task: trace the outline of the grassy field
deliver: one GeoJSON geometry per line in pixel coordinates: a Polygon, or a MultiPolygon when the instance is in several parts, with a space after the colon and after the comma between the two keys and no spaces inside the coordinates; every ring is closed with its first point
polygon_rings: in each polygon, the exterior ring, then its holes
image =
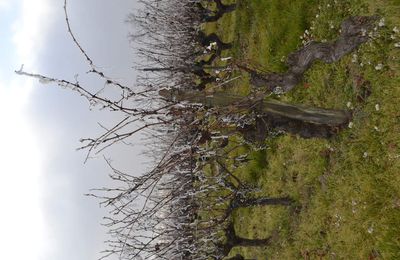
{"type": "MultiPolygon", "coordinates": [[[[232,169],[240,179],[261,188],[259,196],[290,196],[296,200],[296,206],[291,208],[280,206],[239,209],[233,215],[236,233],[248,238],[262,238],[273,236],[272,244],[264,248],[235,248],[230,255],[240,252],[245,258],[267,259],[400,259],[400,32],[400,0],[373,1],[363,0],[238,0],[237,10],[224,16],[217,22],[204,25],[205,32],[215,32],[226,42],[234,42],[234,47],[223,54],[261,71],[285,71],[284,58],[302,45],[302,41],[311,39],[319,41],[334,39],[338,36],[340,23],[349,15],[379,15],[383,18],[371,36],[371,40],[357,51],[334,64],[316,63],[307,73],[303,83],[291,92],[281,96],[280,100],[329,108],[352,109],[353,119],[348,128],[342,131],[334,139],[304,139],[291,135],[285,135],[266,140],[266,149],[256,152],[250,147],[239,150],[250,153],[253,160],[246,164],[232,169]]],[[[248,74],[236,72],[242,77],[226,87],[226,91],[245,94],[250,90],[248,74]]]]}

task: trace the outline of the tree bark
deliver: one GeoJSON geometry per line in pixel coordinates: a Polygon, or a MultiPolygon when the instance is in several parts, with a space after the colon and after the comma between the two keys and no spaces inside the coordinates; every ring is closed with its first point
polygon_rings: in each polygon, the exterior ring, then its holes
{"type": "Polygon", "coordinates": [[[285,73],[271,73],[265,74],[259,73],[254,70],[239,65],[239,67],[249,72],[251,77],[251,84],[257,87],[268,87],[269,90],[273,91],[286,92],[291,90],[302,80],[304,72],[309,69],[316,60],[320,60],[326,63],[332,63],[337,61],[347,54],[358,48],[362,44],[368,41],[368,31],[373,27],[374,23],[377,19],[377,16],[356,16],[354,17],[350,17],[343,21],[341,25],[341,33],[337,40],[330,42],[311,42],[302,48],[290,54],[286,62],[289,70],[285,73]]]}
{"type": "MultiPolygon", "coordinates": [[[[327,109],[290,104],[275,100],[258,98],[250,99],[245,97],[229,95],[222,93],[216,93],[209,95],[203,92],[193,91],[171,90],[163,89],[158,92],[159,94],[166,99],[178,102],[186,101],[192,103],[199,103],[206,106],[213,107],[226,107],[231,106],[241,108],[253,108],[261,115],[270,117],[271,119],[278,118],[295,121],[312,125],[323,125],[331,127],[339,127],[349,122],[351,116],[349,112],[343,110],[327,109]]],[[[282,121],[281,127],[285,126],[282,121]]]]}
{"type": "Polygon", "coordinates": [[[245,247],[263,247],[268,245],[271,243],[272,237],[270,237],[263,239],[253,239],[243,238],[237,235],[236,235],[233,222],[230,222],[225,229],[225,234],[227,241],[225,244],[220,245],[221,248],[223,252],[224,256],[227,256],[233,247],[238,247],[236,246],[245,247]]]}
{"type": "Polygon", "coordinates": [[[289,206],[294,202],[292,198],[287,197],[273,198],[266,197],[262,197],[260,198],[244,198],[238,199],[233,201],[230,207],[233,209],[235,209],[243,207],[260,206],[277,205],[285,206],[289,206]]]}
{"type": "Polygon", "coordinates": [[[196,5],[201,15],[201,18],[200,18],[202,22],[214,22],[218,20],[226,13],[233,12],[236,8],[236,4],[224,5],[221,0],[214,0],[217,6],[217,11],[214,12],[208,9],[203,7],[202,3],[197,3],[196,5]]]}
{"type": "Polygon", "coordinates": [[[220,39],[217,34],[213,33],[206,35],[203,31],[199,31],[198,36],[198,41],[201,45],[201,46],[205,47],[209,46],[212,42],[215,42],[217,46],[217,54],[219,55],[222,50],[230,49],[232,46],[232,44],[230,43],[225,43],[221,40],[220,39]]]}

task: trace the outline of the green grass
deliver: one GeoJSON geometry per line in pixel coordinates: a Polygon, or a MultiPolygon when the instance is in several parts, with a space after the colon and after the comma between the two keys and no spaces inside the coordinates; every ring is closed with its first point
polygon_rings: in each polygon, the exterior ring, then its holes
{"type": "MultiPolygon", "coordinates": [[[[213,23],[209,23],[204,26],[205,32],[216,32],[224,42],[233,42],[234,46],[232,50],[224,52],[223,55],[234,57],[236,61],[262,71],[281,71],[285,69],[284,63],[281,61],[282,57],[288,54],[301,43],[300,36],[311,20],[307,18],[311,15],[315,0],[284,0],[264,1],[259,0],[255,1],[238,1],[238,6],[236,11],[225,15],[217,22],[213,23]]],[[[235,81],[229,90],[237,94],[247,94],[250,88],[247,75],[242,75],[241,79],[235,81]]]]}
{"type": "MultiPolygon", "coordinates": [[[[273,235],[273,244],[264,248],[235,248],[231,255],[241,252],[246,258],[267,259],[400,259],[400,59],[400,49],[393,46],[400,41],[400,33],[393,33],[393,27],[400,28],[400,1],[344,0],[333,1],[256,0],[251,1],[240,1],[236,11],[226,15],[216,23],[204,25],[204,31],[217,32],[224,41],[234,43],[234,48],[223,55],[232,55],[236,61],[262,71],[281,71],[286,69],[281,59],[302,45],[300,37],[307,28],[314,40],[330,40],[337,36],[340,23],[346,16],[378,14],[385,19],[385,25],[376,29],[375,39],[364,45],[356,52],[333,64],[316,63],[307,73],[303,84],[281,98],[287,101],[329,108],[352,108],[354,116],[351,128],[344,130],[331,140],[304,139],[289,134],[266,141],[267,150],[253,151],[251,147],[244,147],[231,153],[249,153],[252,160],[246,165],[235,168],[236,176],[261,188],[259,196],[289,196],[295,199],[297,209],[281,207],[250,208],[237,210],[233,216],[237,232],[244,237],[263,238],[273,235]],[[356,98],[362,91],[362,83],[370,88],[372,94],[363,102],[356,98]]],[[[244,74],[225,90],[246,95],[250,89],[248,75],[244,74]]]]}

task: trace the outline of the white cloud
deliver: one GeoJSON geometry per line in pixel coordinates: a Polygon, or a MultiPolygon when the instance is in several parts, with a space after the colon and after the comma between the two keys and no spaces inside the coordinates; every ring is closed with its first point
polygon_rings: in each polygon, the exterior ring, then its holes
{"type": "Polygon", "coordinates": [[[21,92],[23,88],[18,88],[12,83],[6,87],[0,83],[0,93],[2,100],[0,103],[0,117],[3,123],[0,129],[0,136],[2,136],[2,142],[0,148],[0,157],[2,162],[0,165],[0,182],[2,186],[0,189],[0,203],[2,210],[0,217],[0,243],[2,246],[0,253],[0,259],[20,260],[27,259],[39,259],[40,255],[44,251],[45,235],[45,231],[43,218],[40,205],[40,188],[39,181],[41,170],[41,163],[42,159],[38,149],[39,145],[32,134],[32,130],[24,116],[24,104],[27,99],[27,95],[21,92]]]}
{"type": "MultiPolygon", "coordinates": [[[[54,1],[46,0],[23,0],[21,6],[21,14],[20,16],[13,25],[14,36],[13,37],[13,41],[15,45],[18,57],[22,61],[29,66],[31,66],[35,63],[36,55],[44,46],[46,39],[46,34],[51,26],[51,22],[54,18],[54,1]]],[[[59,1],[60,5],[61,9],[61,1],[59,1]]]]}
{"type": "MultiPolygon", "coordinates": [[[[40,181],[42,169],[42,156],[40,143],[34,135],[25,111],[33,86],[33,80],[16,76],[11,79],[0,78],[0,117],[2,121],[0,132],[2,139],[0,147],[0,156],[1,160],[0,169],[0,203],[1,207],[0,222],[0,259],[15,260],[23,260],[28,259],[37,260],[42,259],[47,244],[45,222],[41,207],[41,190],[40,181]]],[[[46,34],[51,24],[52,17],[50,5],[51,0],[24,0],[19,3],[20,10],[13,24],[13,33],[12,37],[16,55],[10,63],[18,62],[27,64],[30,69],[35,67],[35,61],[39,49],[43,48],[46,41],[46,34]]],[[[14,0],[0,0],[0,9],[8,8],[12,4],[19,4],[14,0]]]]}
{"type": "Polygon", "coordinates": [[[8,0],[0,0],[0,10],[3,9],[7,9],[10,5],[10,1],[8,0]]]}

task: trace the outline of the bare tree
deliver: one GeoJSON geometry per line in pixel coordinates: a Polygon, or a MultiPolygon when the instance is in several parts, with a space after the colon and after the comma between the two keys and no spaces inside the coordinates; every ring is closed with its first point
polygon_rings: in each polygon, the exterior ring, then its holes
{"type": "MultiPolygon", "coordinates": [[[[209,94],[201,90],[218,78],[208,71],[217,68],[212,66],[223,50],[231,48],[231,43],[223,43],[216,34],[205,35],[200,29],[200,23],[219,19],[222,15],[235,9],[236,5],[225,5],[219,0],[205,2],[214,2],[216,9],[208,9],[201,0],[182,1],[178,0],[140,0],[141,8],[127,19],[137,27],[131,38],[138,46],[137,51],[141,61],[136,65],[141,74],[135,87],[125,85],[114,80],[99,68],[81,45],[71,29],[67,8],[68,1],[64,0],[65,19],[69,35],[89,66],[89,73],[94,74],[104,81],[104,87],[93,91],[81,84],[77,78],[71,81],[24,71],[22,66],[16,73],[38,79],[41,83],[51,83],[72,90],[87,100],[91,106],[118,112],[123,118],[112,127],[101,127],[105,132],[94,138],[83,138],[81,149],[87,149],[87,159],[116,143],[125,142],[138,133],[144,133],[152,142],[148,154],[154,158],[153,168],[140,175],[120,171],[107,159],[115,186],[95,189],[89,195],[100,199],[102,205],[109,209],[109,215],[105,217],[105,224],[109,229],[110,236],[102,259],[116,254],[122,259],[222,259],[228,256],[234,246],[267,246],[273,238],[249,239],[236,235],[231,216],[237,208],[277,205],[284,207],[292,207],[297,203],[285,194],[279,197],[254,197],[256,188],[244,183],[230,171],[227,163],[230,152],[225,150],[231,134],[239,134],[245,138],[234,149],[244,144],[246,140],[264,141],[270,133],[282,131],[299,134],[304,137],[330,137],[348,122],[351,116],[347,111],[308,107],[272,100],[269,91],[256,90],[248,97],[230,96],[217,92],[209,94]],[[112,91],[113,95],[107,95],[106,89],[112,91]],[[205,218],[206,212],[213,216],[205,218]],[[212,124],[207,120],[214,119],[212,124]]],[[[342,33],[336,41],[329,43],[312,43],[289,55],[287,73],[261,74],[237,62],[220,68],[230,70],[236,68],[250,72],[254,87],[266,86],[275,92],[279,86],[284,91],[289,91],[300,81],[304,73],[317,58],[329,63],[336,61],[368,40],[365,31],[370,29],[375,17],[352,17],[342,22],[342,33]]],[[[244,259],[240,255],[230,259],[244,259]]],[[[242,163],[247,159],[235,158],[242,163]]]]}

